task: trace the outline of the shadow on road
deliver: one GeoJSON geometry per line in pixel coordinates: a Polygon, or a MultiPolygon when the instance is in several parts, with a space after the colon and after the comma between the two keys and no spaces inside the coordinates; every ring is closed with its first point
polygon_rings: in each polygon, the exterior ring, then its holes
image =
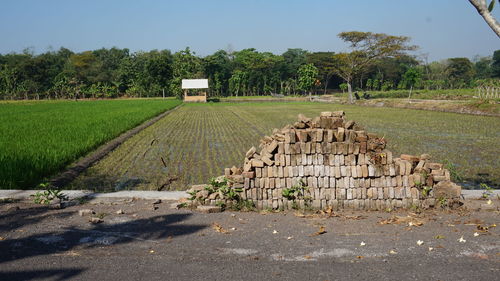
{"type": "Polygon", "coordinates": [[[42,270],[8,271],[0,272],[0,280],[12,280],[10,281],[19,280],[38,280],[42,279],[61,280],[67,280],[78,275],[86,270],[77,268],[75,269],[48,270],[42,270]]]}
{"type": "Polygon", "coordinates": [[[71,216],[75,213],[73,211],[69,211],[53,213],[47,206],[40,206],[38,207],[34,207],[23,209],[18,209],[5,212],[0,215],[0,230],[7,232],[15,231],[16,229],[38,223],[47,219],[63,219],[71,216]]]}
{"type": "MultiPolygon", "coordinates": [[[[183,223],[193,214],[188,213],[162,215],[141,219],[132,219],[128,217],[121,217],[124,222],[115,222],[111,220],[104,223],[92,225],[89,229],[88,225],[65,228],[61,225],[61,231],[40,233],[18,238],[0,241],[0,264],[31,257],[97,248],[109,245],[115,245],[124,244],[136,241],[158,243],[158,240],[194,233],[207,227],[207,225],[192,225],[183,223]]],[[[21,272],[0,272],[0,280],[15,280],[19,279],[28,280],[34,275],[39,274],[55,277],[62,279],[81,273],[83,269],[75,269],[71,270],[56,270],[21,272]]],[[[27,221],[24,223],[34,223],[49,217],[42,215],[27,221]]],[[[8,229],[15,229],[17,225],[8,229]]],[[[68,216],[63,213],[58,215],[68,216]]]]}

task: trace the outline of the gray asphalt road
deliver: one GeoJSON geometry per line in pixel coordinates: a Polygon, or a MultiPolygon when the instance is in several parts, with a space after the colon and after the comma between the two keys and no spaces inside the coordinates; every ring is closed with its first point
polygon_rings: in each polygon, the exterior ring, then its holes
{"type": "Polygon", "coordinates": [[[289,212],[284,214],[227,212],[216,214],[202,214],[186,210],[170,209],[170,203],[160,203],[157,210],[152,210],[152,201],[138,200],[126,202],[75,206],[60,210],[52,210],[27,204],[0,204],[0,280],[253,280],[473,280],[500,280],[500,245],[498,227],[498,213],[493,211],[429,211],[416,215],[405,212],[348,212],[302,216],[289,212]],[[90,225],[88,216],[79,216],[78,210],[92,208],[105,222],[90,225]],[[120,208],[125,214],[115,214],[120,208]]]}

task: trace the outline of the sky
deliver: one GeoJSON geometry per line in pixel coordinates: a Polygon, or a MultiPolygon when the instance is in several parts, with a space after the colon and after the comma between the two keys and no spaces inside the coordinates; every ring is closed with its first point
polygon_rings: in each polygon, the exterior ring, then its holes
{"type": "MultiPolygon", "coordinates": [[[[455,57],[489,56],[500,47],[500,40],[480,16],[468,0],[244,0],[83,0],[0,0],[0,53],[20,52],[26,48],[32,48],[35,54],[65,47],[77,52],[111,47],[128,48],[132,51],[159,49],[168,49],[175,52],[188,46],[200,56],[206,56],[220,49],[239,50],[249,48],[281,54],[289,48],[301,48],[310,51],[348,51],[347,45],[338,38],[337,34],[344,31],[367,31],[412,37],[411,43],[421,47],[414,54],[424,60],[432,61],[455,57]]],[[[500,21],[500,5],[492,11],[495,17],[500,21]]]]}

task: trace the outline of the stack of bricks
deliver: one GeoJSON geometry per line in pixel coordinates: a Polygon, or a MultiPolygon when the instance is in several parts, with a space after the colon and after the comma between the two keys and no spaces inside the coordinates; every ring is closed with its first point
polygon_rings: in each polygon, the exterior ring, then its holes
{"type": "MultiPolygon", "coordinates": [[[[386,140],[365,131],[353,121],[346,121],[343,110],[335,112],[322,112],[320,116],[312,119],[300,114],[297,122],[280,130],[275,129],[272,136],[265,136],[261,141],[259,152],[254,146],[247,152],[242,168],[233,167],[225,169],[225,174],[234,188],[242,188],[241,198],[253,201],[258,209],[289,209],[294,206],[303,207],[308,204],[315,209],[330,207],[334,209],[350,209],[383,210],[388,208],[433,207],[437,201],[436,193],[449,199],[459,199],[461,188],[450,181],[450,172],[443,168],[442,164],[429,162],[429,155],[414,156],[404,154],[397,158],[386,148],[386,140]],[[295,186],[305,186],[306,194],[292,202],[283,196],[283,190],[295,186]]],[[[218,200],[204,200],[208,204],[216,204],[218,200]]]]}

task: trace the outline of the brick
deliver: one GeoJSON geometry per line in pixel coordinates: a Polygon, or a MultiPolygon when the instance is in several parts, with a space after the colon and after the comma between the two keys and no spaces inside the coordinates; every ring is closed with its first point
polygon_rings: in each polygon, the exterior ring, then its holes
{"type": "Polygon", "coordinates": [[[221,209],[222,208],[217,206],[213,206],[199,205],[201,206],[197,206],[197,211],[204,213],[218,213],[222,211],[221,209]]]}
{"type": "Polygon", "coordinates": [[[436,198],[440,198],[440,197],[452,199],[452,198],[456,198],[460,197],[461,193],[461,187],[450,181],[442,181],[434,185],[434,186],[433,190],[435,199],[436,198]]]}
{"type": "Polygon", "coordinates": [[[264,162],[261,160],[255,159],[253,159],[249,162],[251,162],[251,166],[254,167],[264,167],[264,162]]]}
{"type": "Polygon", "coordinates": [[[335,137],[337,141],[338,142],[343,142],[344,140],[345,133],[345,129],[341,127],[340,126],[337,130],[337,134],[336,132],[335,137]]]}
{"type": "Polygon", "coordinates": [[[256,150],[256,149],[253,145],[246,153],[246,158],[250,158],[255,154],[256,150]]]}
{"type": "Polygon", "coordinates": [[[367,152],[367,142],[365,141],[363,142],[361,142],[360,145],[360,153],[363,154],[367,152]]]}
{"type": "Polygon", "coordinates": [[[400,159],[412,162],[418,162],[420,161],[420,157],[412,155],[406,154],[401,154],[400,159]]]}
{"type": "Polygon", "coordinates": [[[410,175],[412,171],[412,163],[408,161],[405,161],[405,173],[406,175],[410,175]]]}
{"type": "Polygon", "coordinates": [[[307,132],[308,131],[303,130],[299,130],[296,132],[297,136],[297,140],[301,143],[306,143],[308,140],[308,136],[309,136],[307,132]]]}
{"type": "Polygon", "coordinates": [[[443,168],[443,164],[439,163],[433,163],[427,162],[424,167],[432,170],[439,170],[443,168]]]}
{"type": "Polygon", "coordinates": [[[254,171],[250,171],[248,172],[243,172],[242,174],[244,178],[255,178],[255,173],[254,171]]]}

